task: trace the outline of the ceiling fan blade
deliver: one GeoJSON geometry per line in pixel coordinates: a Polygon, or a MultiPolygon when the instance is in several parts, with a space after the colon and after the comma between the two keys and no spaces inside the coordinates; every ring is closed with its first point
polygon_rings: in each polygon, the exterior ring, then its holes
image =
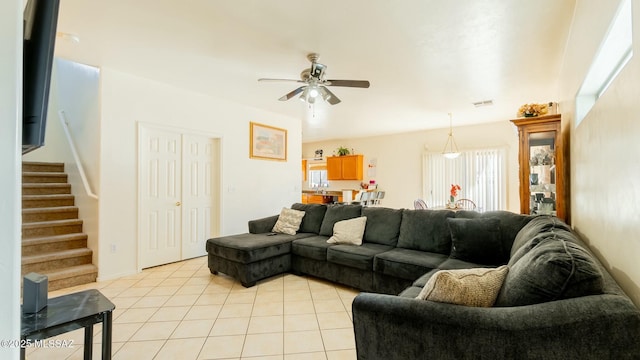
{"type": "Polygon", "coordinates": [[[325,85],[332,86],[350,87],[365,88],[369,88],[370,84],[370,82],[365,80],[326,80],[326,81],[325,85]]]}
{"type": "Polygon", "coordinates": [[[304,81],[300,80],[291,79],[287,79],[269,78],[259,78],[258,81],[263,82],[280,82],[284,81],[289,82],[297,82],[304,83],[304,81]]]}
{"type": "Polygon", "coordinates": [[[335,105],[341,102],[341,100],[333,93],[327,88],[323,86],[320,87],[320,92],[324,100],[331,104],[331,105],[335,105]]]}
{"type": "Polygon", "coordinates": [[[301,93],[307,86],[302,86],[288,93],[280,98],[278,99],[281,101],[285,101],[290,99],[301,93]]]}

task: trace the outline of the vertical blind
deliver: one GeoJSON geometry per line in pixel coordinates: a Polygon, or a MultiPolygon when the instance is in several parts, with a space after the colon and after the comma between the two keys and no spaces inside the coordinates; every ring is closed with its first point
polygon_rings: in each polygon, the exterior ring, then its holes
{"type": "Polygon", "coordinates": [[[479,210],[483,211],[500,210],[506,209],[506,170],[505,163],[506,151],[504,148],[488,149],[474,150],[462,152],[457,159],[446,159],[439,153],[426,153],[423,157],[423,197],[430,208],[445,206],[449,199],[452,184],[460,185],[462,191],[458,193],[457,199],[462,198],[470,199],[475,202],[479,210]]]}

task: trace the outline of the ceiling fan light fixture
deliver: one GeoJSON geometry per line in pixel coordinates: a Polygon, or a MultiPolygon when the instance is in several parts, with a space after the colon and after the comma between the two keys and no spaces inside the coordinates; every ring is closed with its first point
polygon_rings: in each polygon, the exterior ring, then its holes
{"type": "Polygon", "coordinates": [[[452,125],[452,115],[453,114],[449,113],[450,125],[447,141],[445,145],[442,153],[445,158],[449,159],[453,159],[457,158],[460,154],[460,152],[453,136],[452,125]]]}
{"type": "Polygon", "coordinates": [[[321,86],[320,89],[320,93],[324,101],[328,101],[332,97],[330,93],[329,92],[326,88],[321,86]]]}
{"type": "Polygon", "coordinates": [[[306,102],[308,100],[309,94],[309,86],[305,87],[302,93],[299,98],[301,100],[299,101],[306,102]]]}
{"type": "Polygon", "coordinates": [[[319,55],[315,53],[311,53],[306,57],[311,63],[311,67],[302,71],[300,75],[300,80],[267,78],[259,78],[258,81],[288,81],[301,83],[305,84],[279,98],[280,101],[286,101],[300,94],[299,99],[310,104],[314,104],[319,96],[331,105],[339,104],[342,101],[326,87],[330,86],[358,88],[369,88],[370,84],[368,80],[337,80],[325,79],[325,73],[327,66],[317,62],[319,55]]]}

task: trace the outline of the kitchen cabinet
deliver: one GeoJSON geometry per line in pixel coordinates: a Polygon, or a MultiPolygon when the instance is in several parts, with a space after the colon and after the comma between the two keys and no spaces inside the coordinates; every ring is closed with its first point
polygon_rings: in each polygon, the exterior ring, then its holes
{"type": "Polygon", "coordinates": [[[328,180],[363,180],[363,155],[346,155],[344,156],[335,156],[327,158],[327,176],[328,180]]]}
{"type": "Polygon", "coordinates": [[[307,160],[303,158],[301,166],[302,168],[302,173],[303,181],[306,182],[308,178],[307,177],[308,172],[307,171],[307,160]]]}
{"type": "Polygon", "coordinates": [[[303,193],[302,196],[302,203],[305,204],[329,204],[334,202],[335,201],[342,201],[342,196],[337,197],[337,198],[331,195],[321,194],[313,194],[303,193]]]}
{"type": "Polygon", "coordinates": [[[561,131],[561,114],[554,114],[545,116],[529,117],[510,120],[518,127],[519,141],[520,210],[521,214],[546,214],[555,215],[569,224],[568,203],[569,184],[567,177],[568,151],[564,147],[563,137],[561,131]]]}

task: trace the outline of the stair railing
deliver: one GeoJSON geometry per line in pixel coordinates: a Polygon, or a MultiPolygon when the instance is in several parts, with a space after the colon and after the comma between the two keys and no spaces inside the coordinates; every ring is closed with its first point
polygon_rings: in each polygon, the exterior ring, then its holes
{"type": "Polygon", "coordinates": [[[89,183],[83,166],[78,153],[74,142],[69,129],[64,110],[60,110],[58,113],[61,124],[66,136],[73,156],[78,168],[81,179],[87,195],[88,196],[95,199],[98,199],[98,196],[93,192],[89,183]]]}

